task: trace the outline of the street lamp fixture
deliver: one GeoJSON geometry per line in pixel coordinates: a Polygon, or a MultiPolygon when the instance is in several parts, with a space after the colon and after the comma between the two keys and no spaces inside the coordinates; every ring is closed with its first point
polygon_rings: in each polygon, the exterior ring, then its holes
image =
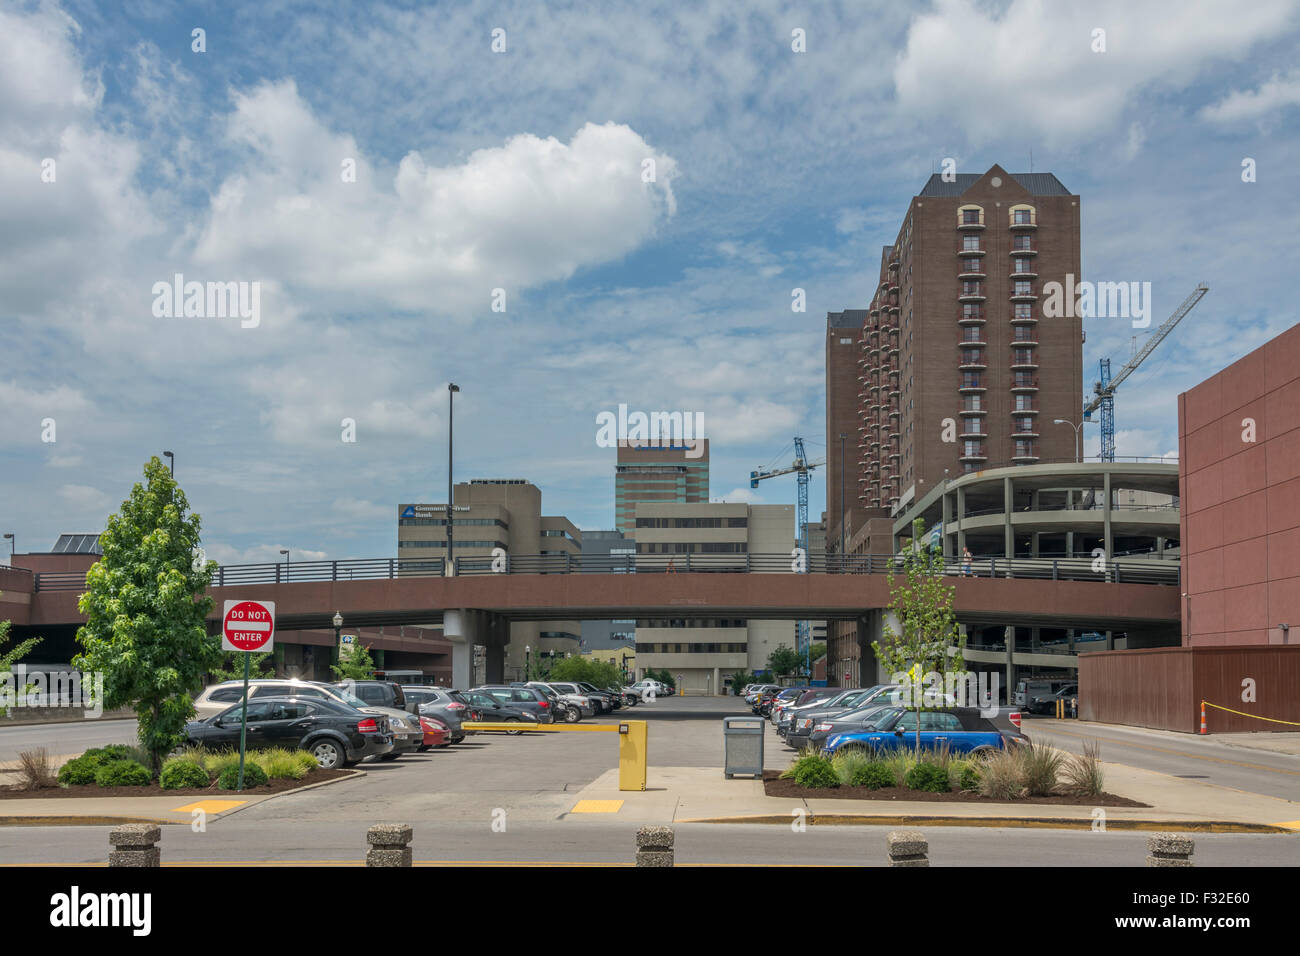
{"type": "Polygon", "coordinates": [[[3,538],[10,541],[11,545],[11,567],[14,554],[16,550],[16,539],[14,533],[4,533],[3,538]]]}
{"type": "Polygon", "coordinates": [[[170,466],[170,473],[174,478],[175,462],[175,457],[173,451],[164,451],[163,456],[169,460],[170,466]]]}

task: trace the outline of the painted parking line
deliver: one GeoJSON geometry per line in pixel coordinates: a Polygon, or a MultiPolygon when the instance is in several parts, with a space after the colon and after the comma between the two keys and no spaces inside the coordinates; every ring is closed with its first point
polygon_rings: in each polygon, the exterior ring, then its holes
{"type": "Polygon", "coordinates": [[[243,805],[248,802],[243,800],[223,800],[209,799],[199,801],[175,808],[171,812],[191,812],[198,810],[207,813],[219,813],[243,805]]]}
{"type": "Polygon", "coordinates": [[[1120,738],[1104,737],[1094,734],[1076,733],[1055,728],[1041,730],[1043,735],[1060,734],[1084,740],[1093,739],[1123,747],[1128,747],[1221,764],[1287,775],[1300,776],[1300,772],[1221,758],[1190,753],[1183,751],[1131,742],[1120,738]]]}
{"type": "Polygon", "coordinates": [[[577,803],[570,812],[575,813],[615,813],[620,810],[624,802],[623,800],[606,800],[584,799],[577,803]]]}

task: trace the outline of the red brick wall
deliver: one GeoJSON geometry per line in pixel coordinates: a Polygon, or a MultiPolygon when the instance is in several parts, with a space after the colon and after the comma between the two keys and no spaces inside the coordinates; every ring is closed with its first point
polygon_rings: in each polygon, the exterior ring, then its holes
{"type": "Polygon", "coordinates": [[[1190,646],[1282,644],[1282,623],[1292,625],[1288,643],[1300,644],[1300,328],[1299,324],[1179,397],[1179,427],[1182,561],[1186,595],[1182,609],[1183,644],[1190,646]],[[1255,421],[1255,441],[1245,441],[1245,418],[1255,421]]]}

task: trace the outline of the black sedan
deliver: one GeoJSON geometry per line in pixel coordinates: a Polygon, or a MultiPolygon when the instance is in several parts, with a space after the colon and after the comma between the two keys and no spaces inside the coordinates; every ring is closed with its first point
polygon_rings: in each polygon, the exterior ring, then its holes
{"type": "MultiPolygon", "coordinates": [[[[469,691],[464,696],[470,708],[471,720],[498,723],[518,723],[522,725],[537,725],[538,717],[521,706],[515,706],[499,699],[484,691],[469,691]]],[[[505,731],[507,734],[516,735],[528,727],[522,726],[518,729],[505,731]]]]}
{"type": "MultiPolygon", "coordinates": [[[[279,747],[302,749],[312,753],[324,769],[338,769],[369,757],[384,755],[393,749],[393,739],[384,716],[366,713],[328,699],[288,697],[259,697],[248,701],[246,743],[248,749],[279,747]]],[[[212,749],[239,748],[242,704],[237,704],[213,717],[188,723],[186,727],[187,743],[212,749]]]]}

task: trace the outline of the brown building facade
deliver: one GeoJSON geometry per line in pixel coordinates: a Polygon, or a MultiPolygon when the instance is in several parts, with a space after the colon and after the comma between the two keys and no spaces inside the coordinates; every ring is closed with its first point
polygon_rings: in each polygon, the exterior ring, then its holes
{"type": "Polygon", "coordinates": [[[1178,397],[1184,595],[1182,613],[1184,647],[1300,644],[1300,325],[1295,326],[1178,397]]]}
{"type": "Polygon", "coordinates": [[[671,440],[654,438],[646,441],[620,441],[617,450],[615,485],[616,529],[629,537],[634,534],[637,503],[675,503],[682,504],[707,503],[709,499],[709,444],[707,439],[694,439],[688,444],[672,444],[671,440]]]}
{"type": "Polygon", "coordinates": [[[1009,174],[996,165],[983,174],[957,174],[951,183],[936,173],[909,205],[895,243],[882,249],[879,283],[859,337],[859,504],[866,509],[903,507],[945,478],[994,466],[1077,460],[1075,430],[1051,424],[1056,417],[1077,422],[1082,391],[1082,320],[1078,316],[1045,318],[1041,305],[1050,281],[1071,289],[1080,279],[1080,202],[1051,173],[1009,174]]]}

